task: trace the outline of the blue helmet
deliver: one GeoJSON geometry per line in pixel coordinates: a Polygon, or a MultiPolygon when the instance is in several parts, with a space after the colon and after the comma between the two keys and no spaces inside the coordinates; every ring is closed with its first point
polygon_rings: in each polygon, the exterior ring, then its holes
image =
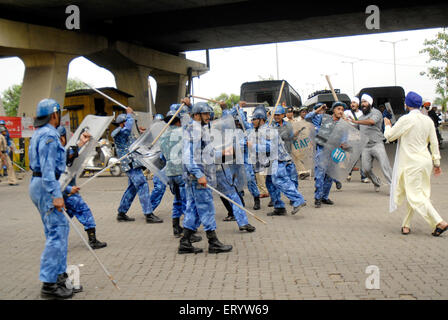
{"type": "Polygon", "coordinates": [[[127,115],[125,114],[121,114],[117,116],[115,122],[113,123],[117,125],[124,122],[126,121],[126,119],[127,115]]]}
{"type": "Polygon", "coordinates": [[[264,105],[260,105],[255,108],[252,115],[252,119],[262,119],[266,120],[267,119],[267,115],[266,108],[265,109],[264,105]]]}
{"type": "Polygon", "coordinates": [[[165,117],[161,114],[156,114],[154,118],[158,120],[163,120],[164,118],[165,117]]]}
{"type": "MultiPolygon", "coordinates": [[[[177,111],[175,110],[172,110],[168,111],[165,118],[164,119],[165,122],[168,123],[177,111]]],[[[179,117],[180,112],[179,114],[177,114],[175,118],[177,119],[181,119],[179,117]]],[[[174,120],[173,120],[174,122],[176,121],[174,120]]],[[[172,123],[173,125],[173,122],[172,123]]]]}
{"type": "Polygon", "coordinates": [[[277,106],[276,107],[274,113],[275,115],[284,114],[286,113],[285,108],[283,106],[279,105],[277,106]]]}
{"type": "Polygon", "coordinates": [[[336,107],[341,106],[345,109],[344,110],[348,109],[347,105],[343,102],[337,101],[333,103],[330,111],[334,111],[332,110],[336,107]]]}
{"type": "Polygon", "coordinates": [[[176,112],[180,106],[180,104],[172,104],[170,107],[170,111],[172,111],[176,112]]]}
{"type": "Polygon", "coordinates": [[[60,125],[57,129],[58,132],[60,136],[66,136],[66,131],[65,127],[60,125]]]}
{"type": "Polygon", "coordinates": [[[0,125],[6,125],[6,122],[4,120],[0,120],[0,125]]]}
{"type": "Polygon", "coordinates": [[[213,111],[213,110],[207,103],[203,102],[198,102],[194,104],[191,111],[192,114],[207,113],[212,113],[213,111]]]}
{"type": "Polygon", "coordinates": [[[34,126],[36,127],[40,127],[46,124],[50,119],[51,114],[61,111],[60,105],[59,104],[56,100],[52,99],[43,99],[38,103],[36,111],[36,117],[34,121],[34,126]]]}

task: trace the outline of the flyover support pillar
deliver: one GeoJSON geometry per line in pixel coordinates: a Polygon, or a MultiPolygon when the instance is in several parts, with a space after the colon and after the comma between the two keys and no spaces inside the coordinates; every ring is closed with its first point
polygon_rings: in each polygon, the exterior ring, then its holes
{"type": "Polygon", "coordinates": [[[50,98],[55,99],[63,108],[67,82],[68,68],[70,61],[77,57],[73,55],[54,53],[36,53],[34,54],[28,54],[20,56],[25,65],[25,72],[22,87],[18,111],[17,115],[30,117],[35,116],[36,108],[39,101],[46,98],[50,98]]]}
{"type": "Polygon", "coordinates": [[[185,97],[186,89],[186,83],[188,79],[188,76],[180,74],[173,74],[169,75],[153,75],[157,82],[156,105],[157,114],[158,113],[165,115],[169,110],[170,105],[176,103],[180,103],[181,99],[185,97]]]}

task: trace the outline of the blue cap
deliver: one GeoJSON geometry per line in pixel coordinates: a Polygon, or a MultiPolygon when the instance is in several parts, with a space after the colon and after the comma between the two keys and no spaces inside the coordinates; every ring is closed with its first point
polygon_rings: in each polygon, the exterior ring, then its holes
{"type": "Polygon", "coordinates": [[[156,114],[155,117],[155,119],[162,120],[164,119],[164,116],[161,114],[156,114]]]}
{"type": "Polygon", "coordinates": [[[35,127],[39,127],[45,125],[50,119],[50,115],[61,110],[59,103],[56,100],[52,99],[43,99],[38,103],[36,111],[36,117],[34,121],[34,125],[35,127]]]}
{"type": "Polygon", "coordinates": [[[410,91],[406,96],[405,100],[405,104],[409,107],[414,108],[419,108],[422,106],[423,100],[422,102],[422,97],[418,94],[412,91],[410,91]]]}
{"type": "Polygon", "coordinates": [[[277,106],[276,107],[274,113],[275,115],[284,114],[286,113],[285,108],[283,106],[279,105],[277,106]]]}
{"type": "Polygon", "coordinates": [[[60,136],[64,136],[66,135],[66,131],[65,127],[60,125],[57,129],[58,132],[60,136]]]}
{"type": "Polygon", "coordinates": [[[6,125],[6,122],[4,120],[0,120],[0,125],[6,125]]]}

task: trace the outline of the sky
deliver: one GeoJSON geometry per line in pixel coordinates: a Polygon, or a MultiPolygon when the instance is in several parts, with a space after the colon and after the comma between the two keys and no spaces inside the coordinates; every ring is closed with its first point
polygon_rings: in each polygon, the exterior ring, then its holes
{"type": "MultiPolygon", "coordinates": [[[[396,63],[397,85],[403,87],[405,92],[414,91],[422,95],[425,100],[431,101],[436,97],[435,90],[436,82],[419,73],[428,69],[428,55],[419,53],[424,47],[424,39],[433,39],[442,28],[420,30],[301,41],[277,43],[279,79],[286,80],[301,95],[303,103],[313,91],[329,88],[324,76],[329,75],[334,88],[351,96],[366,87],[387,86],[394,86],[393,44],[380,41],[396,41],[407,39],[396,44],[396,63]],[[353,65],[354,77],[352,72],[353,65]]],[[[268,44],[210,50],[210,71],[193,81],[193,95],[213,98],[223,93],[239,95],[242,83],[270,77],[277,79],[276,56],[276,44],[268,44]]],[[[77,78],[97,87],[111,86],[115,88],[115,80],[113,74],[80,56],[70,63],[68,77],[77,78]]],[[[0,58],[0,93],[12,85],[21,83],[24,75],[24,65],[19,58],[0,58]]],[[[186,58],[204,63],[206,59],[205,50],[186,52],[186,58]]],[[[152,80],[153,95],[156,91],[156,83],[152,80]]]]}

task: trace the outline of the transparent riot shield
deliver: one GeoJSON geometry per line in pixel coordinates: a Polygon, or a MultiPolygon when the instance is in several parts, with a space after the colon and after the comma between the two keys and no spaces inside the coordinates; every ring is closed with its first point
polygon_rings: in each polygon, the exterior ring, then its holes
{"type": "Polygon", "coordinates": [[[277,129],[273,127],[264,126],[256,130],[252,130],[248,135],[248,144],[249,158],[248,156],[249,163],[254,165],[254,171],[262,175],[270,175],[272,170],[271,165],[273,161],[278,160],[279,143],[283,143],[278,133],[277,129]]]}
{"type": "Polygon", "coordinates": [[[139,137],[141,134],[137,128],[137,126],[140,127],[147,129],[149,128],[152,122],[150,117],[152,117],[152,115],[148,112],[138,112],[134,117],[136,125],[135,123],[132,128],[132,133],[134,137],[139,137]]]}
{"type": "Polygon", "coordinates": [[[307,121],[294,121],[296,122],[291,122],[295,136],[292,146],[291,156],[299,173],[303,173],[307,172],[312,173],[314,169],[314,160],[316,147],[315,142],[315,128],[313,124],[307,121]]]}
{"type": "Polygon", "coordinates": [[[79,126],[66,145],[66,151],[72,146],[76,146],[82,133],[86,131],[91,134],[91,138],[78,152],[78,157],[73,162],[71,166],[66,168],[66,170],[59,179],[61,190],[64,190],[68,185],[72,179],[78,177],[82,172],[85,166],[85,163],[90,155],[94,152],[98,141],[102,136],[113,120],[113,116],[108,117],[89,115],[87,115],[79,126]]]}
{"type": "Polygon", "coordinates": [[[164,161],[162,161],[161,157],[161,152],[159,146],[156,145],[150,149],[145,146],[141,146],[130,156],[133,158],[133,162],[145,167],[155,175],[166,185],[168,182],[167,176],[166,176],[164,171],[162,171],[165,165],[164,161]]]}
{"type": "Polygon", "coordinates": [[[165,126],[167,124],[163,121],[159,120],[153,120],[151,126],[147,128],[145,132],[134,141],[129,148],[129,152],[131,152],[142,146],[149,147],[150,147],[153,142],[159,135],[162,130],[165,126]]]}
{"type": "Polygon", "coordinates": [[[215,150],[223,150],[228,147],[232,145],[234,141],[234,137],[236,128],[234,118],[230,115],[228,115],[212,121],[211,121],[209,125],[209,137],[211,145],[215,150]]]}
{"type": "Polygon", "coordinates": [[[346,178],[360,156],[363,149],[366,145],[369,139],[349,123],[343,120],[339,120],[335,126],[323,148],[318,155],[318,165],[325,169],[327,175],[338,181],[342,181],[346,178]]]}

